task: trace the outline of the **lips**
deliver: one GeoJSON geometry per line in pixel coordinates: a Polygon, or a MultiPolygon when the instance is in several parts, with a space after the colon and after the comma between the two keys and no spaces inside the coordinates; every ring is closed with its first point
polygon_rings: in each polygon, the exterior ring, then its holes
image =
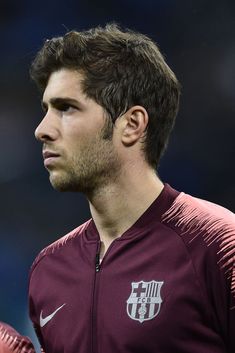
{"type": "Polygon", "coordinates": [[[57,153],[50,151],[47,150],[43,151],[44,166],[47,167],[53,166],[57,160],[57,159],[60,155],[57,153]]]}
{"type": "Polygon", "coordinates": [[[54,152],[48,151],[43,151],[43,156],[44,160],[50,158],[58,157],[60,155],[54,152]]]}

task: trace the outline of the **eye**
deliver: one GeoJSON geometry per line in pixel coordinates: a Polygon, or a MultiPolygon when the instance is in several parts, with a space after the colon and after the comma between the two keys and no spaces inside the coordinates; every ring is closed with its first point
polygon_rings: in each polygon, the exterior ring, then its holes
{"type": "Polygon", "coordinates": [[[72,111],[76,110],[78,109],[74,106],[70,104],[64,103],[62,103],[56,106],[58,107],[56,107],[59,111],[64,112],[74,112],[72,111]]]}

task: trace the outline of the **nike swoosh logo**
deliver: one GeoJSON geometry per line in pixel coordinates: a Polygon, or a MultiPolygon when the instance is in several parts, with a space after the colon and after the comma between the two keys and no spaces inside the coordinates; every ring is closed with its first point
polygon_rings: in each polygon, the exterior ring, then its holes
{"type": "Polygon", "coordinates": [[[40,326],[41,328],[45,326],[56,314],[61,308],[62,310],[62,307],[65,307],[63,306],[67,304],[65,302],[64,304],[57,308],[53,313],[48,316],[47,315],[44,319],[42,316],[43,311],[41,311],[40,316],[40,326]]]}

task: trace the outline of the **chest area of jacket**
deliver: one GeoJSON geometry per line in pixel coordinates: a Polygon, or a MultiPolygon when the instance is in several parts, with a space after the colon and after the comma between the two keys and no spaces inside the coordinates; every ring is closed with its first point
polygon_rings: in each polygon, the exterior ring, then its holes
{"type": "Polygon", "coordinates": [[[114,340],[120,343],[121,347],[128,342],[141,346],[143,341],[147,339],[155,342],[156,332],[159,337],[157,342],[166,341],[164,332],[173,333],[180,329],[184,330],[188,329],[186,324],[193,316],[197,326],[200,322],[204,304],[201,296],[199,283],[197,282],[191,262],[181,242],[175,243],[166,240],[163,244],[152,241],[127,244],[120,242],[109,249],[97,271],[97,253],[99,249],[98,244],[89,252],[78,251],[67,257],[55,256],[38,270],[37,278],[40,285],[39,289],[35,281],[32,288],[38,322],[45,337],[61,344],[67,335],[71,335],[71,342],[79,341],[83,336],[83,343],[89,345],[90,339],[95,337],[105,346],[114,340]]]}

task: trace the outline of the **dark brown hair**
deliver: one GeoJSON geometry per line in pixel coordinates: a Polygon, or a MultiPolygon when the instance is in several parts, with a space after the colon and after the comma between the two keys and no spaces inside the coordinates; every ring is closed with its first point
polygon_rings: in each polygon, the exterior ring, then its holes
{"type": "Polygon", "coordinates": [[[133,105],[142,105],[150,115],[143,147],[146,159],[151,166],[156,168],[165,149],[173,126],[178,109],[180,92],[180,86],[174,74],[165,62],[157,46],[151,39],[144,35],[127,29],[123,30],[115,24],[109,24],[104,27],[97,27],[83,32],[72,31],[67,33],[62,37],[57,37],[46,41],[34,60],[31,67],[31,76],[41,90],[45,90],[51,73],[62,68],[77,70],[84,74],[83,91],[88,97],[93,99],[105,109],[113,122],[133,105]]]}

